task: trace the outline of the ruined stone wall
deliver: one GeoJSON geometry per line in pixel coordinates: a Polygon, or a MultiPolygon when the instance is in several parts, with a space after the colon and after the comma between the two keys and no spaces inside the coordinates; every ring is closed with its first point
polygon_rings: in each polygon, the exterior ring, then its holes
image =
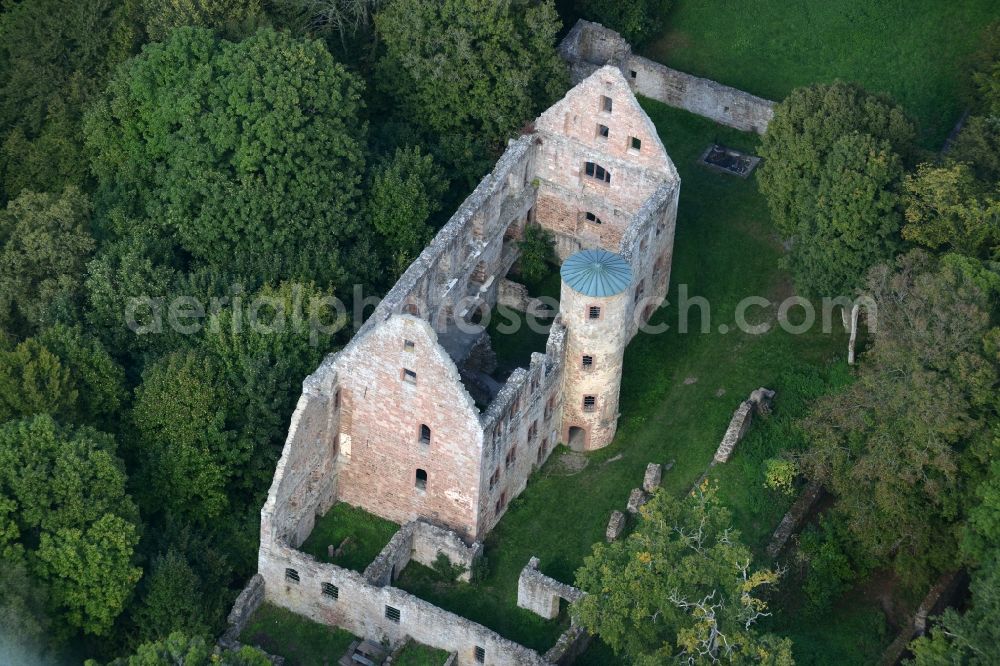
{"type": "Polygon", "coordinates": [[[463,567],[466,571],[457,578],[468,583],[471,578],[471,570],[474,562],[482,553],[482,542],[476,542],[468,547],[457,533],[420,520],[407,523],[401,527],[364,571],[363,576],[370,584],[381,586],[390,585],[412,559],[428,567],[433,566],[440,552],[446,555],[452,564],[463,567]]]}
{"type": "Polygon", "coordinates": [[[407,636],[422,644],[457,653],[457,664],[462,666],[476,665],[475,647],[485,650],[485,663],[497,666],[548,666],[549,662],[536,652],[504,638],[483,626],[444,610],[394,587],[373,585],[360,574],[334,565],[317,562],[314,558],[277,542],[263,542],[259,558],[259,573],[264,578],[266,600],[322,624],[340,626],[359,636],[393,645],[402,641],[407,636]],[[323,592],[323,583],[336,587],[336,598],[323,592]],[[398,621],[388,618],[387,607],[398,611],[398,621]],[[298,578],[297,582],[286,576],[286,569],[293,569],[298,578]]]}
{"type": "Polygon", "coordinates": [[[480,535],[487,533],[500,520],[509,504],[526,486],[531,473],[545,462],[560,440],[562,405],[561,389],[566,330],[558,317],[550,330],[545,354],[533,353],[529,368],[515,370],[483,415],[484,445],[480,478],[480,535]]]}
{"type": "Polygon", "coordinates": [[[632,53],[629,45],[618,33],[599,24],[580,20],[569,33],[560,46],[560,55],[570,63],[573,82],[582,80],[602,65],[609,63],[621,69],[636,93],[691,112],[736,129],[764,134],[773,115],[774,102],[716,82],[679,71],[632,53]]]}
{"type": "Polygon", "coordinates": [[[586,594],[578,588],[560,582],[543,574],[538,570],[539,562],[538,558],[532,556],[521,572],[518,581],[517,605],[521,608],[525,608],[546,619],[553,619],[558,616],[560,608],[560,600],[565,600],[570,603],[577,601],[586,594]]]}
{"type": "Polygon", "coordinates": [[[343,406],[336,406],[337,374],[331,367],[337,356],[333,355],[303,382],[303,391],[291,418],[289,430],[267,499],[261,513],[261,539],[281,538],[295,545],[301,544],[312,530],[316,515],[324,513],[335,501],[339,477],[335,463],[343,406]]]}
{"type": "Polygon", "coordinates": [[[393,315],[405,311],[418,312],[421,317],[439,322],[436,314],[449,308],[457,312],[466,308],[458,306],[462,299],[482,297],[491,305],[495,302],[496,282],[506,274],[516,257],[504,235],[512,225],[521,227],[535,204],[536,190],[532,185],[534,153],[530,134],[511,142],[491,173],[485,177],[386,295],[353,339],[351,345],[393,315]],[[490,285],[480,291],[492,276],[490,285]]]}
{"type": "Polygon", "coordinates": [[[423,517],[452,526],[468,538],[476,538],[479,477],[482,439],[478,410],[462,384],[455,364],[437,342],[435,331],[426,321],[410,315],[397,315],[370,332],[354,347],[342,353],[337,363],[342,369],[342,393],[352,396],[350,450],[341,450],[339,496],[342,500],[399,523],[423,517]],[[429,427],[429,442],[422,441],[421,425],[429,427]],[[425,474],[422,484],[418,475],[425,474]]]}
{"type": "Polygon", "coordinates": [[[664,182],[645,202],[626,231],[620,244],[619,253],[630,265],[634,275],[630,309],[627,315],[629,341],[635,335],[639,327],[665,299],[669,285],[680,185],[679,180],[664,182]]]}
{"type": "Polygon", "coordinates": [[[665,66],[640,56],[632,56],[628,62],[629,69],[637,74],[632,80],[636,93],[688,111],[741,131],[751,131],[764,134],[773,115],[774,102],[708,79],[697,77],[665,66]]]}

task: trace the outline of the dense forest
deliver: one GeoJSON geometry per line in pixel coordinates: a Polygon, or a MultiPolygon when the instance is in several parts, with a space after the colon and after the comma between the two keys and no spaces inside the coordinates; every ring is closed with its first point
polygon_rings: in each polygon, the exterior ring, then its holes
{"type": "MultiPolygon", "coordinates": [[[[207,664],[227,611],[256,566],[259,514],[303,378],[354,329],[330,313],[309,313],[307,304],[337,297],[350,304],[361,284],[368,295],[384,293],[492,164],[511,138],[570,86],[556,39],[566,31],[552,0],[4,0],[0,11],[0,647],[28,664],[93,659],[155,665],[164,653],[207,664]],[[240,304],[256,297],[270,305],[265,314],[300,313],[299,323],[261,331],[240,304]],[[309,316],[334,317],[317,331],[309,316]]],[[[879,306],[855,382],[819,400],[797,425],[810,449],[782,461],[779,473],[819,481],[837,498],[801,547],[812,553],[809,603],[821,608],[874,568],[890,568],[919,592],[957,562],[971,571],[971,597],[963,613],[949,610],[930,634],[915,644],[917,664],[992,663],[989,651],[1000,639],[1000,28],[986,33],[967,77],[969,116],[946,152],[930,152],[917,144],[915,125],[901,105],[849,82],[800,87],[779,104],[760,154],[766,159],[759,177],[778,234],[789,241],[786,265],[799,293],[866,295],[879,306]]],[[[741,638],[733,661],[790,659],[788,645],[757,634],[737,603],[708,623],[677,601],[677,589],[692,603],[714,586],[762,612],[756,597],[778,574],[768,569],[743,572],[755,581],[716,580],[717,564],[746,556],[741,544],[723,539],[729,518],[708,492],[696,501],[660,496],[627,541],[599,547],[579,572],[583,587],[610,589],[614,602],[578,610],[586,626],[635,663],[660,663],[670,654],[701,651],[712,634],[731,627],[741,638]],[[689,568],[673,566],[693,552],[679,533],[662,527],[709,520],[715,545],[697,550],[689,568]],[[671,608],[656,630],[640,626],[633,608],[671,608]]],[[[571,14],[603,21],[639,45],[669,20],[668,1],[579,0],[571,14]]],[[[268,663],[254,649],[223,656],[224,664],[268,663]]]]}

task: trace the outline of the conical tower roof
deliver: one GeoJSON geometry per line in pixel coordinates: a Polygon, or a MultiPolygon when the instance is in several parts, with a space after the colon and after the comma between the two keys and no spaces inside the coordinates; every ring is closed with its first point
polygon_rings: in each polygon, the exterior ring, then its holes
{"type": "Polygon", "coordinates": [[[579,251],[567,259],[561,267],[561,277],[572,289],[584,295],[596,297],[608,297],[624,292],[632,283],[632,271],[630,266],[620,255],[601,249],[579,251]]]}

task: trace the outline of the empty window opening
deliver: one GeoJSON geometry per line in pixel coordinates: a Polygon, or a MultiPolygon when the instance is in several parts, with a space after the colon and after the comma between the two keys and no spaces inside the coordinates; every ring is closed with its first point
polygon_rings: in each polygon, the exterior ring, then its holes
{"type": "Polygon", "coordinates": [[[600,319],[601,315],[601,310],[600,306],[589,306],[588,311],[588,318],[592,320],[600,319]]]}
{"type": "Polygon", "coordinates": [[[410,352],[414,351],[415,347],[415,343],[413,341],[406,339],[408,340],[404,340],[404,344],[403,346],[405,351],[410,352]]]}
{"type": "Polygon", "coordinates": [[[582,357],[581,364],[584,369],[592,369],[594,362],[593,356],[589,355],[583,355],[582,357]]]}
{"type": "Polygon", "coordinates": [[[529,426],[528,433],[528,438],[529,442],[534,441],[537,435],[538,424],[537,420],[529,426]]]}
{"type": "Polygon", "coordinates": [[[498,483],[500,475],[500,468],[498,464],[494,471],[489,480],[489,487],[492,491],[497,483],[498,483]]]}
{"type": "Polygon", "coordinates": [[[421,424],[420,426],[419,443],[425,445],[429,445],[431,441],[431,429],[425,424],[421,424]]]}
{"type": "Polygon", "coordinates": [[[485,649],[480,646],[475,646],[474,651],[474,656],[477,663],[485,663],[485,649]]]}
{"type": "Polygon", "coordinates": [[[538,451],[537,460],[538,464],[541,464],[547,451],[548,445],[548,438],[543,438],[539,447],[538,451]]]}
{"type": "Polygon", "coordinates": [[[341,407],[341,391],[339,388],[335,391],[334,400],[334,409],[337,410],[341,407]]]}
{"type": "Polygon", "coordinates": [[[385,617],[391,621],[396,623],[400,622],[401,615],[400,610],[394,607],[387,605],[385,607],[385,617]]]}
{"type": "Polygon", "coordinates": [[[417,373],[409,369],[403,369],[403,380],[408,383],[415,384],[417,380],[417,373]]]}
{"type": "Polygon", "coordinates": [[[585,212],[585,218],[586,220],[595,224],[600,225],[603,223],[601,219],[593,213],[588,211],[589,212],[585,212]]]}
{"type": "Polygon", "coordinates": [[[596,396],[588,395],[583,397],[583,411],[587,412],[591,412],[595,411],[596,405],[596,396]]]}
{"type": "Polygon", "coordinates": [[[322,586],[322,594],[333,599],[339,599],[339,588],[331,583],[323,582],[321,588],[322,586]]]}
{"type": "Polygon", "coordinates": [[[495,514],[500,514],[505,507],[506,503],[506,496],[505,492],[501,492],[500,496],[495,504],[495,514]]]}
{"type": "Polygon", "coordinates": [[[637,79],[637,72],[634,70],[630,70],[630,78],[634,80],[635,79],[637,79]]]}
{"type": "Polygon", "coordinates": [[[606,96],[601,96],[601,108],[604,112],[611,113],[613,109],[613,102],[611,98],[606,96]]]}
{"type": "Polygon", "coordinates": [[[641,140],[637,137],[630,137],[630,149],[637,152],[641,150],[641,140]]]}
{"type": "Polygon", "coordinates": [[[285,568],[285,579],[291,582],[299,583],[300,579],[298,571],[294,569],[290,568],[285,568]]]}
{"type": "Polygon", "coordinates": [[[603,124],[597,124],[597,135],[602,138],[609,139],[609,127],[603,124]]]}
{"type": "Polygon", "coordinates": [[[427,472],[422,469],[417,469],[415,475],[415,487],[420,490],[426,490],[427,484],[427,472]]]}
{"type": "Polygon", "coordinates": [[[589,177],[602,182],[610,183],[611,179],[610,173],[603,167],[593,162],[585,162],[585,174],[589,177]]]}
{"type": "Polygon", "coordinates": [[[516,444],[514,444],[509,451],[506,456],[506,467],[509,468],[516,462],[516,444]]]}

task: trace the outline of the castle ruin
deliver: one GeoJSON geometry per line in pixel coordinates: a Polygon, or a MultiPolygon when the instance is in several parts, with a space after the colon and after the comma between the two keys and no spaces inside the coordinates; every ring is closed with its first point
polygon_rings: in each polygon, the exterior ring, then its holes
{"type": "Polygon", "coordinates": [[[582,451],[608,446],[615,434],[624,348],[666,295],[669,280],[680,179],[657,134],[619,68],[606,65],[595,70],[537,118],[530,130],[511,142],[495,166],[397,282],[350,342],[306,379],[260,520],[259,582],[268,601],[360,635],[394,641],[405,635],[458,653],[458,663],[518,663],[550,663],[537,654],[390,586],[394,576],[410,557],[422,561],[442,549],[458,562],[472,558],[465,550],[490,531],[559,442],[582,451]],[[518,256],[518,242],[529,224],[551,230],[562,265],[560,303],[543,353],[533,353],[527,367],[517,369],[501,384],[492,385],[474,360],[490,341],[476,314],[496,305],[518,256]],[[340,500],[406,526],[404,553],[370,577],[318,562],[296,550],[312,531],[315,520],[340,500]],[[356,595],[350,606],[335,603],[338,595],[356,595]]]}

